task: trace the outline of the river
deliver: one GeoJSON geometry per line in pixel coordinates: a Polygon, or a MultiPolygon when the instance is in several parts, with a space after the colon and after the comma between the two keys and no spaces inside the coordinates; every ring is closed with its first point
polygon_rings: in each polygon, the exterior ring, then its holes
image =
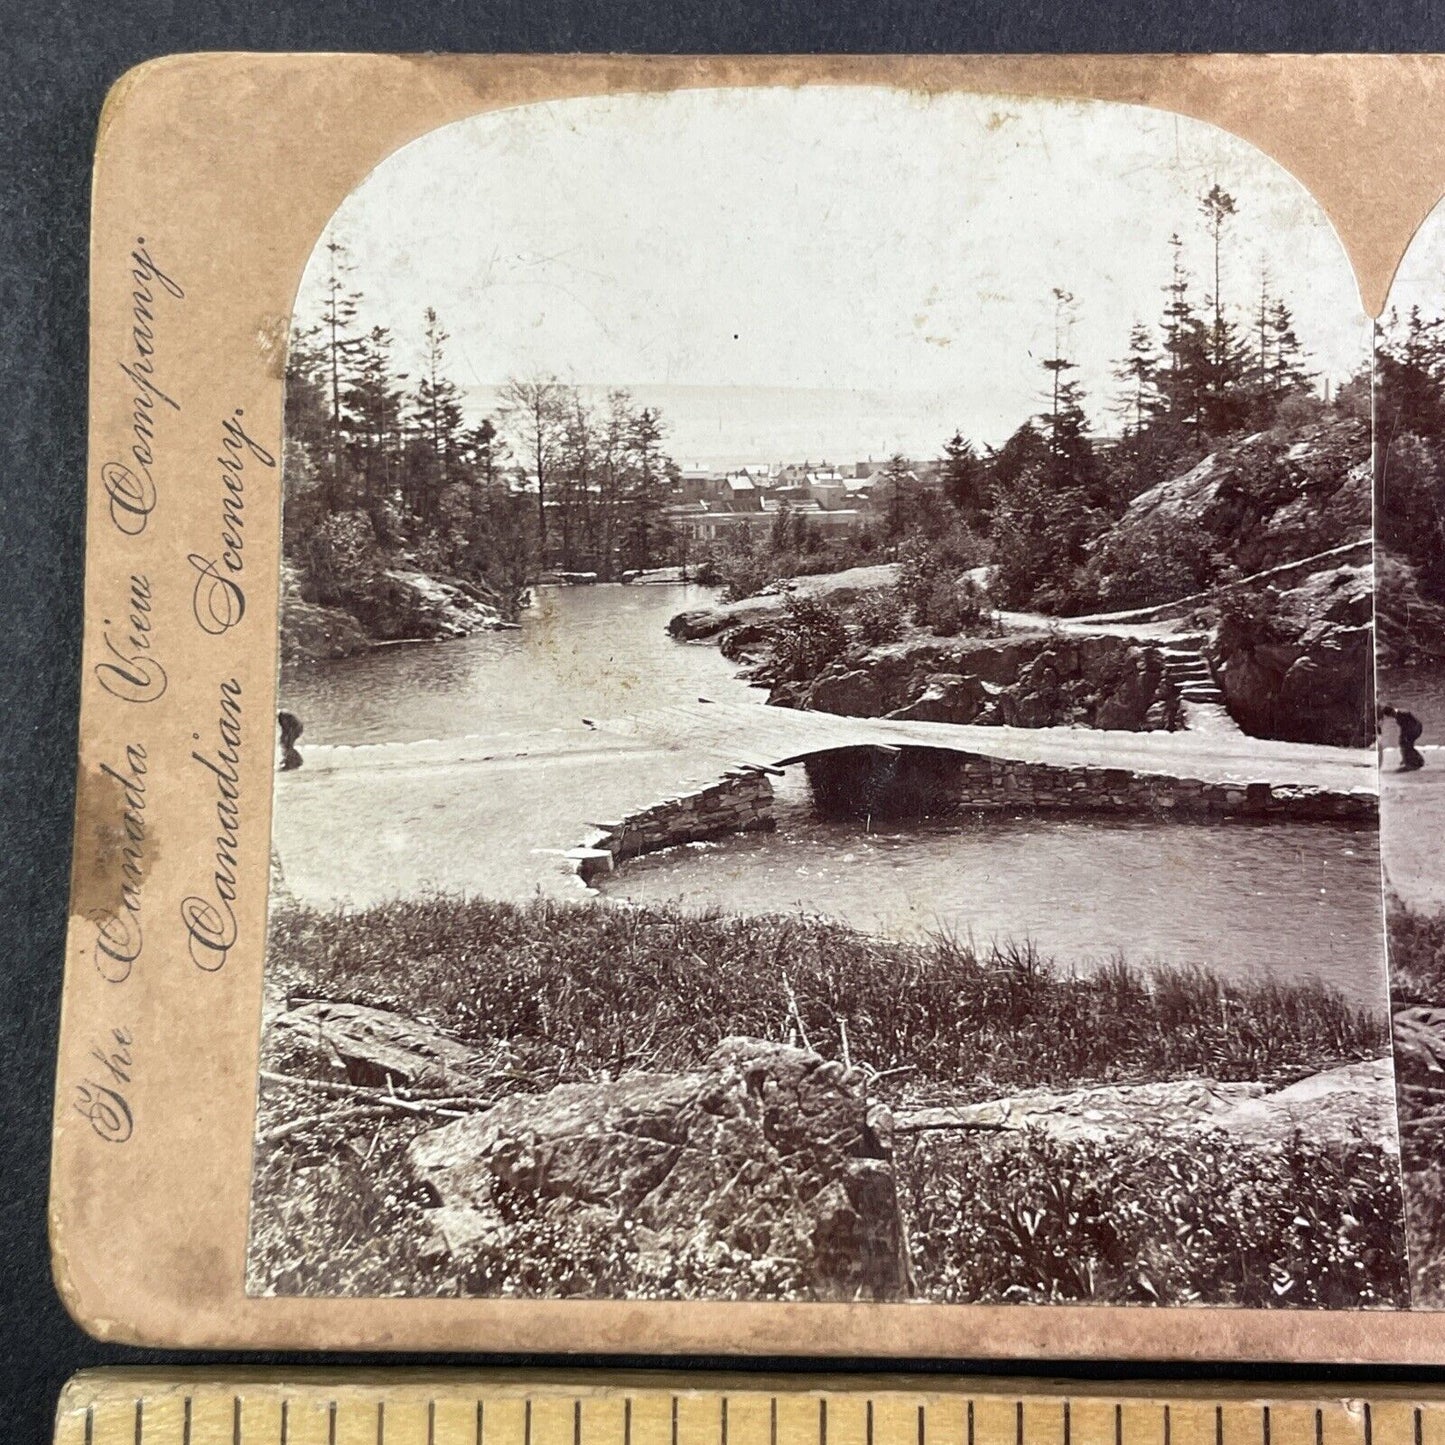
{"type": "MultiPolygon", "coordinates": [[[[308,768],[279,778],[275,831],[289,883],[308,900],[364,903],[428,887],[522,898],[572,881],[561,854],[585,833],[578,820],[612,816],[625,797],[639,802],[718,775],[718,758],[636,749],[588,731],[587,720],[695,699],[764,701],[712,646],[674,643],[664,632],[667,618],[707,595],[694,588],[600,586],[544,590],[521,628],[445,643],[388,647],[348,660],[286,671],[281,702],[304,719],[308,768]],[[438,752],[423,740],[488,739],[486,784],[459,789],[443,764],[408,762],[438,752]],[[350,766],[353,745],[374,745],[355,755],[383,760],[381,769],[350,766]],[[596,806],[578,815],[578,794],[596,806]]],[[[612,897],[742,911],[809,911],[893,936],[916,937],[939,928],[976,939],[1028,937],[1067,966],[1087,970],[1118,952],[1132,961],[1203,965],[1233,977],[1322,978],[1362,1004],[1381,1006],[1383,989],[1378,847],[1374,830],[1323,823],[1179,822],[1023,815],[876,830],[813,817],[800,768],[778,782],[779,830],[659,853],[624,865],[605,885],[612,897]]]]}

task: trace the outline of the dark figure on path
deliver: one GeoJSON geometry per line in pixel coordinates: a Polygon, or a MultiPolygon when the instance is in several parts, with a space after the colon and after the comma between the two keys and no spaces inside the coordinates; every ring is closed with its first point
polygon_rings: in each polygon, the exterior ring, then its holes
{"type": "Polygon", "coordinates": [[[1399,730],[1399,745],[1401,758],[1400,771],[1414,771],[1423,767],[1426,761],[1415,745],[1423,733],[1423,724],[1411,713],[1388,705],[1380,708],[1380,718],[1394,718],[1399,730]]]}
{"type": "Polygon", "coordinates": [[[282,770],[293,770],[302,766],[304,760],[294,745],[304,730],[300,720],[293,714],[287,711],[281,711],[276,715],[280,733],[280,741],[283,754],[282,770]]]}

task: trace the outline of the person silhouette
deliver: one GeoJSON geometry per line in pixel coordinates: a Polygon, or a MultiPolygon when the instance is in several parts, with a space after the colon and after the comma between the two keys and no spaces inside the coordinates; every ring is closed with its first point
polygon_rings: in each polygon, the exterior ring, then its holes
{"type": "Polygon", "coordinates": [[[280,741],[283,755],[282,770],[294,770],[303,766],[303,758],[294,745],[303,732],[303,725],[293,713],[284,710],[277,713],[277,720],[280,732],[280,741]]]}
{"type": "Polygon", "coordinates": [[[1399,734],[1400,771],[1413,771],[1424,767],[1425,760],[1416,745],[1424,730],[1418,718],[1410,712],[1387,705],[1379,709],[1380,719],[1393,719],[1397,725],[1399,734]]]}

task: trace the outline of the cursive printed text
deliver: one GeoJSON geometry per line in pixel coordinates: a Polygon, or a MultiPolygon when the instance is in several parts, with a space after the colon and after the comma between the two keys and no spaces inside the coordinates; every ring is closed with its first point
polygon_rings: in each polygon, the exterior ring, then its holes
{"type": "Polygon", "coordinates": [[[97,678],[106,691],[126,702],[152,703],[166,691],[167,675],[154,650],[151,585],[146,574],[131,574],[123,619],[118,623],[104,617],[103,643],[106,655],[94,666],[97,678]]]}
{"type": "Polygon", "coordinates": [[[240,768],[243,743],[242,685],[232,677],[220,684],[216,742],[207,753],[193,750],[190,757],[211,774],[216,796],[214,810],[217,829],[213,859],[213,870],[208,884],[182,899],[181,917],[187,933],[190,957],[197,967],[211,973],[222,969],[238,936],[235,912],[239,866],[238,858],[242,826],[240,768]]]}
{"type": "Polygon", "coordinates": [[[118,861],[114,905],[94,910],[90,916],[97,930],[94,954],[95,968],[109,983],[125,982],[141,952],[143,943],[142,912],[143,888],[147,872],[146,825],[148,754],[142,743],[132,743],[126,746],[122,770],[102,763],[100,773],[120,788],[120,847],[114,856],[118,861]]]}
{"type": "Polygon", "coordinates": [[[153,473],[156,459],[157,416],[162,408],[180,411],[180,403],[158,380],[157,353],[157,328],[159,309],[165,300],[182,301],[186,291],[153,260],[141,236],[129,258],[132,287],[128,352],[117,364],[131,385],[128,456],[125,460],[108,460],[100,470],[112,524],[128,537],[143,533],[158,499],[153,473]]]}
{"type": "Polygon", "coordinates": [[[128,1097],[133,1075],[133,1036],[128,1029],[112,1028],[106,1041],[91,1048],[90,1057],[93,1066],[87,1076],[75,1086],[74,1107],[89,1123],[93,1131],[106,1142],[124,1144],[134,1132],[134,1116],[128,1097]]]}
{"type": "Polygon", "coordinates": [[[245,431],[243,408],[237,408],[232,416],[222,423],[221,451],[217,458],[221,491],[217,546],[212,557],[192,552],[188,559],[197,574],[192,599],[193,616],[202,630],[212,635],[221,635],[241,621],[245,611],[244,574],[245,470],[248,460],[274,470],[276,458],[245,431]]]}

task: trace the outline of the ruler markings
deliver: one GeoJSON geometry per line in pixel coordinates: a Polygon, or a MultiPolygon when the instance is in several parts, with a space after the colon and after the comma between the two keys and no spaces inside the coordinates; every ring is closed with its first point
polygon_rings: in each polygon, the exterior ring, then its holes
{"type": "Polygon", "coordinates": [[[453,1396],[436,1377],[378,1385],[374,1379],[359,1391],[295,1381],[241,1387],[225,1380],[183,1391],[159,1381],[140,1389],[122,1377],[109,1395],[93,1387],[62,1420],[57,1440],[69,1445],[210,1445],[228,1437],[232,1445],[438,1445],[1111,1445],[1343,1445],[1445,1445],[1445,1403],[1380,1389],[1375,1399],[1315,1397],[1299,1389],[1262,1398],[1230,1393],[1226,1399],[1133,1396],[1110,1399],[1105,1391],[1070,1396],[1040,1392],[914,1391],[904,1386],[851,1390],[826,1379],[781,1391],[728,1384],[697,1389],[658,1388],[610,1391],[603,1379],[595,1391],[553,1379],[527,1394],[513,1382],[497,1396],[478,1396],[473,1382],[453,1396]]]}

